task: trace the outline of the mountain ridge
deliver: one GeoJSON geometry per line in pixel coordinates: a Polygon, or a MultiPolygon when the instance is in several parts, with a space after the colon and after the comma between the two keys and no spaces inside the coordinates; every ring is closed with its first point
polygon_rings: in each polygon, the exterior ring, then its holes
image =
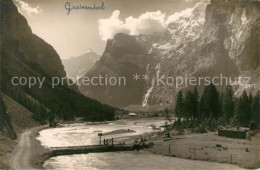
{"type": "MultiPolygon", "coordinates": [[[[105,51],[101,58],[86,76],[95,76],[102,72],[106,71],[112,75],[122,75],[127,71],[129,67],[136,68],[136,73],[142,75],[147,74],[151,79],[144,81],[139,81],[135,88],[133,84],[132,77],[135,71],[129,71],[127,75],[127,80],[131,82],[127,89],[118,88],[119,92],[113,91],[109,86],[106,90],[102,87],[80,87],[81,92],[86,95],[108,104],[115,105],[118,107],[126,107],[129,105],[142,105],[146,107],[155,105],[167,107],[172,107],[178,91],[181,89],[189,89],[193,86],[179,88],[168,86],[157,86],[154,77],[164,75],[167,77],[187,76],[189,77],[193,76],[197,78],[208,76],[212,77],[222,75],[228,77],[252,77],[250,86],[242,85],[234,87],[236,95],[241,95],[244,89],[255,93],[259,90],[260,84],[259,67],[260,63],[259,50],[260,49],[259,40],[259,20],[260,16],[259,3],[243,1],[236,2],[232,1],[216,1],[201,1],[193,8],[186,10],[184,17],[180,17],[174,27],[170,23],[167,31],[160,34],[148,35],[132,36],[119,33],[112,40],[108,40],[105,51]],[[174,40],[176,33],[180,30],[185,33],[187,27],[187,33],[191,35],[191,37],[184,35],[187,39],[174,40]],[[194,23],[185,16],[194,16],[195,24],[194,30],[192,28],[194,23]],[[105,99],[101,94],[105,94],[111,99],[105,99]],[[173,39],[168,39],[172,31],[173,39]],[[138,93],[138,95],[127,94],[130,90],[133,94],[138,93]],[[183,21],[188,25],[179,24],[183,21]],[[191,29],[195,32],[188,33],[191,29]],[[118,93],[126,95],[120,96],[118,93]],[[99,94],[99,90],[103,91],[99,94]],[[183,25],[187,26],[182,28],[183,25]]],[[[203,86],[197,88],[202,93],[203,86]]],[[[219,90],[224,89],[224,86],[219,86],[219,90]]]]}
{"type": "Polygon", "coordinates": [[[32,117],[42,124],[44,124],[53,119],[57,119],[72,120],[76,117],[82,117],[86,120],[92,121],[105,120],[113,120],[116,109],[84,96],[65,85],[60,84],[53,88],[52,85],[52,77],[65,78],[66,74],[59,56],[53,47],[37,36],[33,34],[25,18],[19,13],[17,8],[11,0],[6,0],[4,1],[0,1],[0,6],[8,6],[11,8],[1,8],[0,19],[1,28],[0,32],[1,56],[1,65],[0,69],[1,85],[1,92],[2,92],[33,113],[32,117]],[[11,82],[13,77],[23,78],[28,80],[31,77],[37,77],[41,79],[45,78],[44,84],[40,87],[38,81],[34,86],[30,87],[21,84],[15,85],[11,82]]]}
{"type": "Polygon", "coordinates": [[[74,79],[75,80],[85,75],[95,63],[96,62],[100,59],[100,56],[95,52],[91,50],[86,51],[83,55],[71,57],[72,58],[62,60],[62,62],[65,68],[67,75],[67,77],[70,77],[74,79]]]}

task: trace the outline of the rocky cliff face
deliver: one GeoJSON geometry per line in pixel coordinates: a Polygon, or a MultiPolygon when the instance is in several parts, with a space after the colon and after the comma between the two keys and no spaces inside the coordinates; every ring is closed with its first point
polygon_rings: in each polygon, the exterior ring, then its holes
{"type": "Polygon", "coordinates": [[[34,114],[31,116],[39,122],[44,123],[49,119],[50,112],[56,115],[56,117],[66,119],[73,119],[74,116],[86,117],[91,120],[110,120],[114,118],[114,108],[103,105],[96,101],[86,97],[70,89],[65,82],[61,83],[53,89],[52,84],[52,77],[65,77],[66,75],[64,68],[57,53],[53,48],[53,47],[37,36],[33,34],[26,20],[18,11],[16,7],[11,0],[0,1],[1,13],[0,23],[1,27],[0,32],[0,64],[1,92],[2,92],[13,99],[34,114]],[[29,78],[44,79],[43,85],[39,86],[39,80],[34,86],[30,87],[28,85],[29,78]],[[12,84],[12,78],[14,77],[23,78],[23,83],[16,85],[12,84]]]}
{"type": "MultiPolygon", "coordinates": [[[[95,75],[99,73],[117,75],[129,74],[129,79],[132,79],[132,73],[148,74],[150,79],[121,89],[117,89],[95,87],[93,92],[93,87],[81,87],[81,91],[90,96],[103,102],[119,106],[125,106],[134,104],[138,104],[144,107],[158,105],[167,107],[173,105],[177,92],[181,89],[189,89],[193,86],[182,86],[177,89],[175,85],[157,85],[156,76],[175,77],[181,76],[183,78],[192,76],[197,78],[202,77],[231,77],[233,82],[235,77],[241,76],[246,77],[251,77],[251,85],[233,85],[237,95],[240,95],[244,89],[254,92],[259,90],[260,84],[260,38],[260,3],[257,1],[226,1],[212,0],[211,2],[207,1],[202,1],[193,8],[178,13],[169,20],[168,29],[163,33],[159,35],[141,35],[136,37],[120,34],[116,35],[114,39],[108,41],[106,49],[99,62],[90,71],[87,76],[95,75]],[[138,93],[137,96],[132,94],[138,93]],[[100,94],[99,89],[102,89],[100,94]]],[[[198,86],[199,90],[203,90],[203,86],[198,86]]],[[[222,89],[225,85],[217,87],[222,89]]]]}
{"type": "MultiPolygon", "coordinates": [[[[202,77],[208,76],[213,77],[220,77],[220,74],[227,77],[232,77],[234,82],[234,77],[242,76],[243,77],[251,77],[251,85],[235,85],[236,94],[240,95],[244,89],[255,92],[259,89],[259,80],[260,82],[259,71],[260,57],[259,52],[260,48],[259,44],[260,14],[260,6],[259,2],[233,1],[212,1],[210,5],[207,6],[204,28],[198,38],[194,40],[182,45],[166,54],[167,58],[162,60],[158,65],[160,69],[157,69],[160,75],[165,74],[166,77],[172,76],[174,77],[179,76],[183,77],[187,76],[202,77]]],[[[154,84],[150,93],[146,100],[145,106],[157,104],[170,105],[175,98],[176,94],[179,89],[176,89],[175,86],[161,87],[154,84]]],[[[184,89],[190,87],[179,87],[184,89]]],[[[222,88],[220,85],[218,88],[222,88]]]]}
{"type": "Polygon", "coordinates": [[[152,77],[157,72],[158,64],[164,58],[169,56],[165,55],[177,47],[182,43],[196,39],[200,34],[203,27],[205,16],[205,11],[208,1],[203,1],[197,4],[194,8],[188,9],[178,13],[167,21],[169,24],[168,28],[162,33],[156,33],[152,35],[148,35],[132,36],[124,34],[117,34],[112,40],[108,40],[107,45],[103,54],[100,59],[91,70],[87,73],[85,77],[97,77],[100,75],[106,75],[109,77],[118,77],[122,76],[126,78],[127,82],[126,86],[80,86],[80,90],[83,94],[91,97],[108,104],[119,107],[124,107],[130,105],[138,105],[142,104],[151,91],[152,77]],[[139,81],[133,80],[133,75],[137,74],[141,76],[139,81]],[[150,80],[143,80],[145,74],[148,74],[150,80]]]}
{"type": "Polygon", "coordinates": [[[18,11],[16,7],[11,0],[5,0],[1,2],[1,30],[0,28],[1,34],[1,42],[6,52],[11,56],[18,59],[32,64],[36,64],[40,66],[43,71],[51,75],[60,76],[65,76],[66,74],[64,68],[58,55],[56,51],[47,43],[36,35],[33,34],[26,20],[18,11]],[[18,49],[15,52],[14,49],[18,49]]]}
{"type": "Polygon", "coordinates": [[[96,86],[79,86],[80,90],[86,95],[93,98],[105,103],[110,104],[114,106],[121,107],[129,105],[129,103],[138,104],[142,102],[143,95],[146,90],[146,84],[144,80],[137,83],[133,79],[133,74],[144,74],[146,71],[147,64],[152,62],[153,58],[153,55],[149,54],[147,49],[143,41],[140,37],[131,36],[124,34],[117,34],[113,40],[108,40],[106,48],[101,58],[87,74],[86,77],[99,77],[100,75],[104,77],[121,77],[121,76],[126,78],[126,86],[122,85],[117,85],[115,86],[111,85],[104,86],[100,85],[96,86]]]}
{"type": "Polygon", "coordinates": [[[3,133],[12,139],[16,139],[17,137],[17,136],[13,128],[9,115],[7,114],[6,107],[4,103],[1,94],[0,96],[0,134],[1,132],[3,133]]]}

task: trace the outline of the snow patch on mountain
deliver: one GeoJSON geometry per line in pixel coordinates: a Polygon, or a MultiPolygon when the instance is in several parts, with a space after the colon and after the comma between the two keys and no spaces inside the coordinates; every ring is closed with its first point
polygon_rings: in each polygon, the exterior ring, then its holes
{"type": "Polygon", "coordinates": [[[205,14],[206,8],[209,3],[209,0],[205,0],[198,3],[192,8],[187,9],[169,16],[166,22],[168,25],[168,29],[172,36],[172,38],[171,43],[173,47],[176,47],[185,42],[194,40],[195,39],[199,37],[201,32],[202,32],[205,20],[205,14]]]}
{"type": "Polygon", "coordinates": [[[111,39],[118,33],[124,33],[132,35],[137,35],[137,36],[141,34],[146,35],[150,35],[156,33],[161,33],[168,29],[174,37],[183,34],[183,37],[188,36],[188,38],[193,38],[197,35],[198,27],[204,24],[205,10],[208,3],[209,5],[209,0],[204,0],[198,3],[197,3],[195,7],[184,10],[180,12],[175,13],[166,17],[166,14],[159,11],[142,13],[140,16],[135,18],[131,16],[127,17],[124,21],[120,20],[120,10],[115,10],[109,18],[99,20],[99,34],[102,40],[106,41],[107,39],[111,39]]]}

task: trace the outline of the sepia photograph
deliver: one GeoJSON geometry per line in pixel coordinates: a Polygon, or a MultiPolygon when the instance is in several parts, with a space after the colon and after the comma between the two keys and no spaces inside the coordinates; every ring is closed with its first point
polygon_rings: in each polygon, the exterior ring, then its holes
{"type": "Polygon", "coordinates": [[[38,169],[83,170],[225,170],[260,169],[260,0],[0,0],[0,170],[33,170],[38,169]]]}

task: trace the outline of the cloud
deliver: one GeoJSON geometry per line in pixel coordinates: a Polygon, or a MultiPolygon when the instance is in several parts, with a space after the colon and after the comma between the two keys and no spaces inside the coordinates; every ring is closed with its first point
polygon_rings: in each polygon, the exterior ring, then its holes
{"type": "Polygon", "coordinates": [[[103,41],[104,40],[105,40],[113,38],[115,34],[120,33],[126,33],[132,35],[147,34],[151,34],[157,32],[161,32],[165,30],[167,26],[166,22],[165,21],[165,14],[160,11],[152,12],[147,12],[141,15],[137,18],[135,18],[131,16],[125,19],[125,21],[121,21],[119,18],[120,14],[120,10],[115,10],[112,14],[110,18],[104,19],[100,19],[99,22],[99,33],[103,41]]]}
{"type": "MultiPolygon", "coordinates": [[[[112,39],[118,33],[126,33],[132,35],[138,35],[142,34],[147,35],[155,33],[160,33],[166,30],[170,23],[174,23],[184,25],[185,28],[189,22],[194,19],[192,18],[198,19],[198,22],[204,22],[205,14],[205,10],[207,6],[210,2],[210,0],[202,0],[195,4],[192,8],[187,8],[179,12],[176,12],[172,14],[167,16],[159,10],[155,12],[147,12],[140,15],[139,17],[135,18],[131,16],[122,21],[119,18],[120,14],[120,10],[115,10],[109,18],[105,19],[99,19],[99,34],[102,40],[112,39]]],[[[196,0],[182,0],[185,1],[198,1],[196,0]]]]}
{"type": "Polygon", "coordinates": [[[124,22],[119,20],[120,11],[117,10],[113,12],[110,18],[106,19],[100,19],[99,22],[99,35],[101,36],[102,40],[106,40],[114,37],[115,34],[120,33],[127,33],[129,34],[130,32],[126,26],[124,22]]]}
{"type": "Polygon", "coordinates": [[[31,16],[33,14],[37,14],[41,13],[41,10],[39,6],[35,7],[37,8],[30,6],[27,2],[20,0],[15,0],[18,4],[19,5],[18,9],[19,11],[23,11],[27,13],[27,14],[31,16]]]}
{"type": "Polygon", "coordinates": [[[188,8],[184,10],[183,11],[177,12],[169,16],[168,17],[166,21],[166,24],[173,23],[171,22],[176,22],[178,19],[182,17],[191,18],[192,12],[194,9],[195,8],[188,8]]]}

